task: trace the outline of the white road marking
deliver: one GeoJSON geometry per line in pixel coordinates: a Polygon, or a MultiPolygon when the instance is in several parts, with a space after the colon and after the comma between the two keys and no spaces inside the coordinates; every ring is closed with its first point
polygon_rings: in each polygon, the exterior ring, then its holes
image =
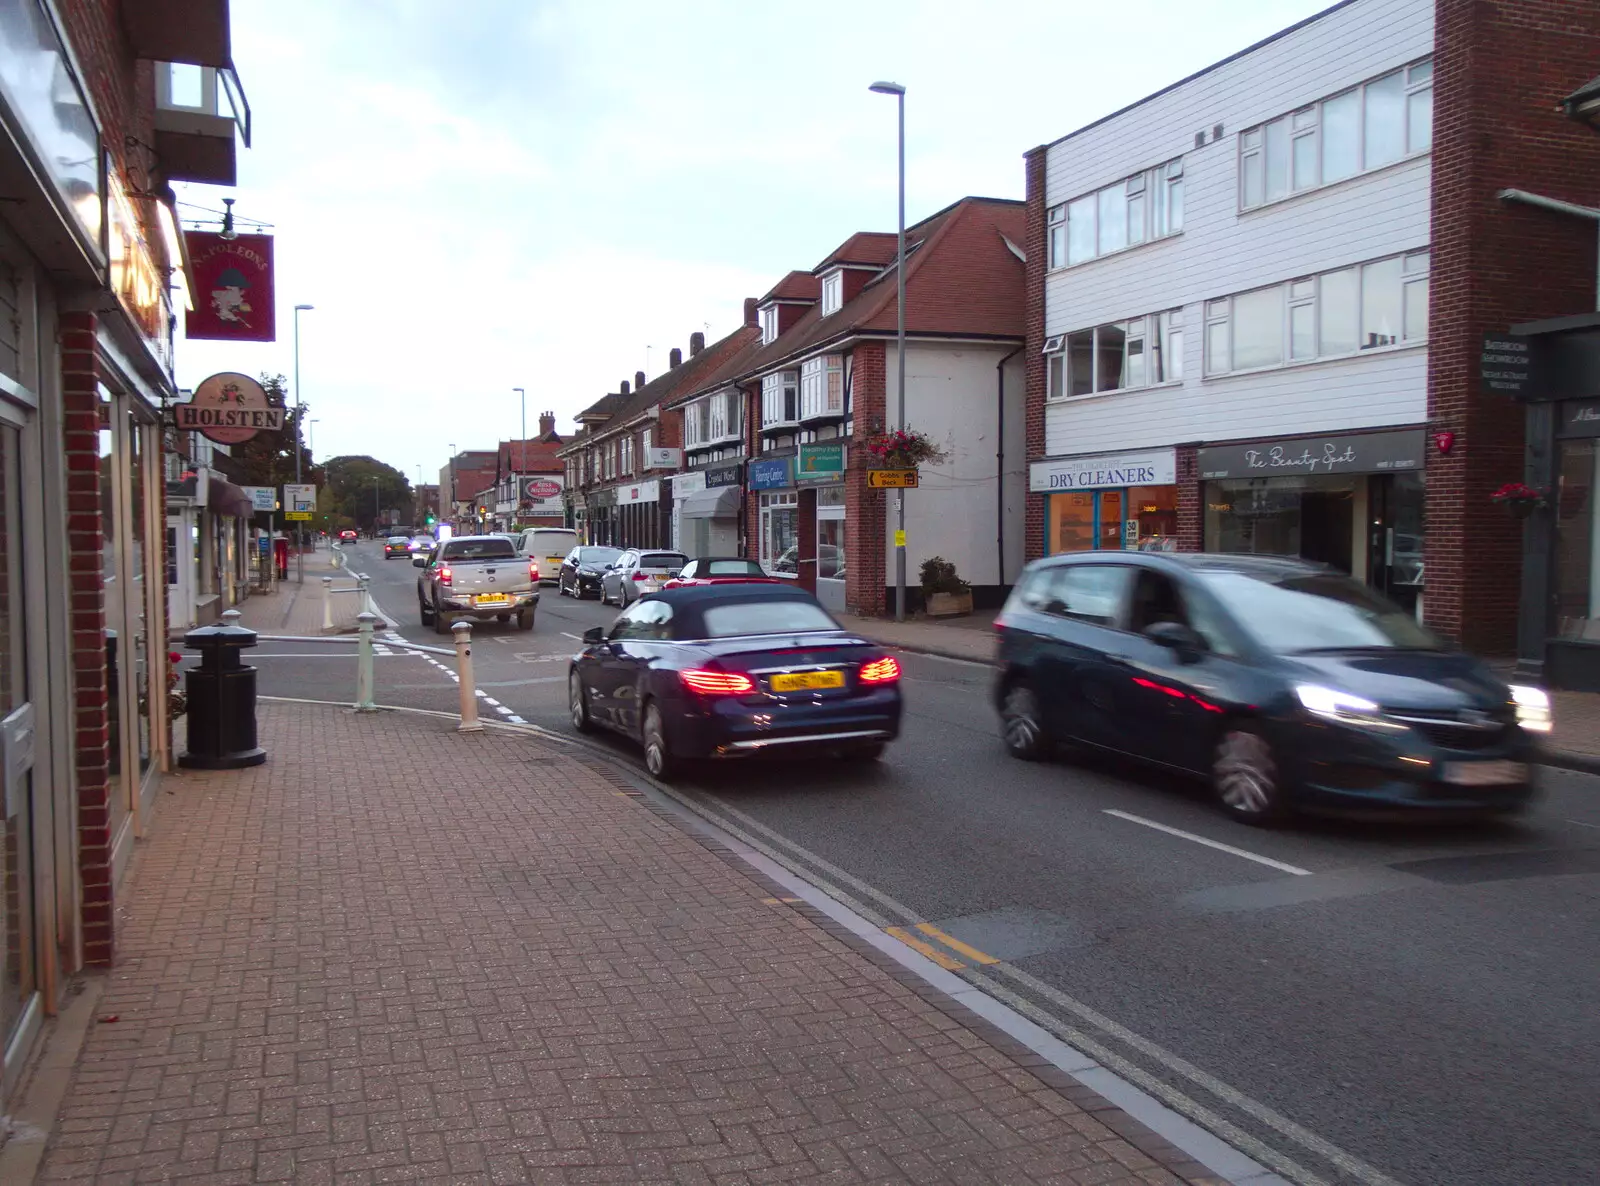
{"type": "Polygon", "coordinates": [[[563,631],[561,632],[561,636],[580,642],[583,642],[582,636],[563,631]]]}
{"type": "Polygon", "coordinates": [[[525,719],[514,714],[507,714],[507,720],[512,723],[522,725],[528,724],[525,719]]]}
{"type": "Polygon", "coordinates": [[[1563,821],[1584,827],[1594,829],[1600,829],[1600,824],[1587,823],[1583,821],[1569,819],[1563,821]]]}
{"type": "Polygon", "coordinates": [[[494,698],[486,695],[483,691],[479,690],[478,694],[484,698],[486,703],[492,706],[498,707],[500,706],[500,702],[494,698]]]}
{"type": "Polygon", "coordinates": [[[1261,864],[1297,876],[1311,875],[1313,871],[1278,861],[1274,859],[1179,829],[1136,815],[1115,809],[1103,809],[1106,814],[1144,826],[1261,864]]]}

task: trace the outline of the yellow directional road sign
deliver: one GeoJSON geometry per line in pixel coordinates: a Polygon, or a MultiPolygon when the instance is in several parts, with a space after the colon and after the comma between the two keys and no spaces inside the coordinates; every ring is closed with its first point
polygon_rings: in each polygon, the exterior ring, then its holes
{"type": "Polygon", "coordinates": [[[285,513],[284,518],[289,521],[310,521],[313,517],[313,512],[299,512],[291,511],[285,513]]]}
{"type": "Polygon", "coordinates": [[[869,488],[918,488],[918,472],[915,468],[901,470],[868,470],[869,488]]]}

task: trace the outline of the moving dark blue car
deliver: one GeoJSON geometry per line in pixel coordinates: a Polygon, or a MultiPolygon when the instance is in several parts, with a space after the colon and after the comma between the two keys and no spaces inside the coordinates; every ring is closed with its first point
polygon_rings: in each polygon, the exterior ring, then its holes
{"type": "Polygon", "coordinates": [[[609,631],[597,626],[584,634],[585,649],[569,665],[569,699],[572,724],[582,732],[600,725],[640,741],[648,771],[665,779],[685,759],[825,752],[862,760],[875,760],[898,734],[902,709],[899,665],[881,647],[846,632],[808,592],[782,585],[739,583],[664,590],[642,597],[619,616],[609,631]]]}
{"type": "Polygon", "coordinates": [[[1045,757],[1060,741],[1108,749],[1209,778],[1221,807],[1237,820],[1258,825],[1279,821],[1296,809],[1514,813],[1534,794],[1535,734],[1550,731],[1549,697],[1540,689],[1507,684],[1480,660],[1450,648],[1405,612],[1342,573],[1300,560],[1238,555],[1093,552],[1048,558],[1028,566],[998,620],[999,666],[995,695],[1009,752],[1025,760],[1045,757]]]}

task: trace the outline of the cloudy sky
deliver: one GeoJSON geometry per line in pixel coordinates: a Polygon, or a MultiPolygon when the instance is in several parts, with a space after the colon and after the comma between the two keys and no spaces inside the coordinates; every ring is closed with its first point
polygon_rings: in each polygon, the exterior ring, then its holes
{"type": "Polygon", "coordinates": [[[526,388],[529,425],[548,408],[565,434],[573,414],[640,369],[654,377],[695,329],[713,339],[737,326],[744,297],[762,295],[787,269],[811,267],[856,229],[895,229],[894,100],[867,92],[869,82],[886,77],[907,85],[908,222],[967,194],[1023,197],[1022,154],[1326,7],[1328,0],[1133,0],[1101,6],[1063,0],[810,0],[805,4],[659,0],[232,0],[234,54],[256,120],[253,148],[241,151],[238,188],[181,187],[180,200],[216,210],[231,195],[240,215],[269,222],[276,237],[279,342],[269,345],[179,342],[179,380],[188,387],[215,370],[292,373],[292,305],[315,304],[301,319],[301,379],[318,457],[364,452],[433,482],[450,448],[488,448],[519,433],[518,385],[526,388]]]}

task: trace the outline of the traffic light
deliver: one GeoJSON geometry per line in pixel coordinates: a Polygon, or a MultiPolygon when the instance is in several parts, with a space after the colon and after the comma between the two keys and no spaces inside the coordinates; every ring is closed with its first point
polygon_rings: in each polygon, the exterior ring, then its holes
{"type": "Polygon", "coordinates": [[[434,516],[431,512],[426,515],[426,526],[433,527],[436,521],[434,516]]]}

